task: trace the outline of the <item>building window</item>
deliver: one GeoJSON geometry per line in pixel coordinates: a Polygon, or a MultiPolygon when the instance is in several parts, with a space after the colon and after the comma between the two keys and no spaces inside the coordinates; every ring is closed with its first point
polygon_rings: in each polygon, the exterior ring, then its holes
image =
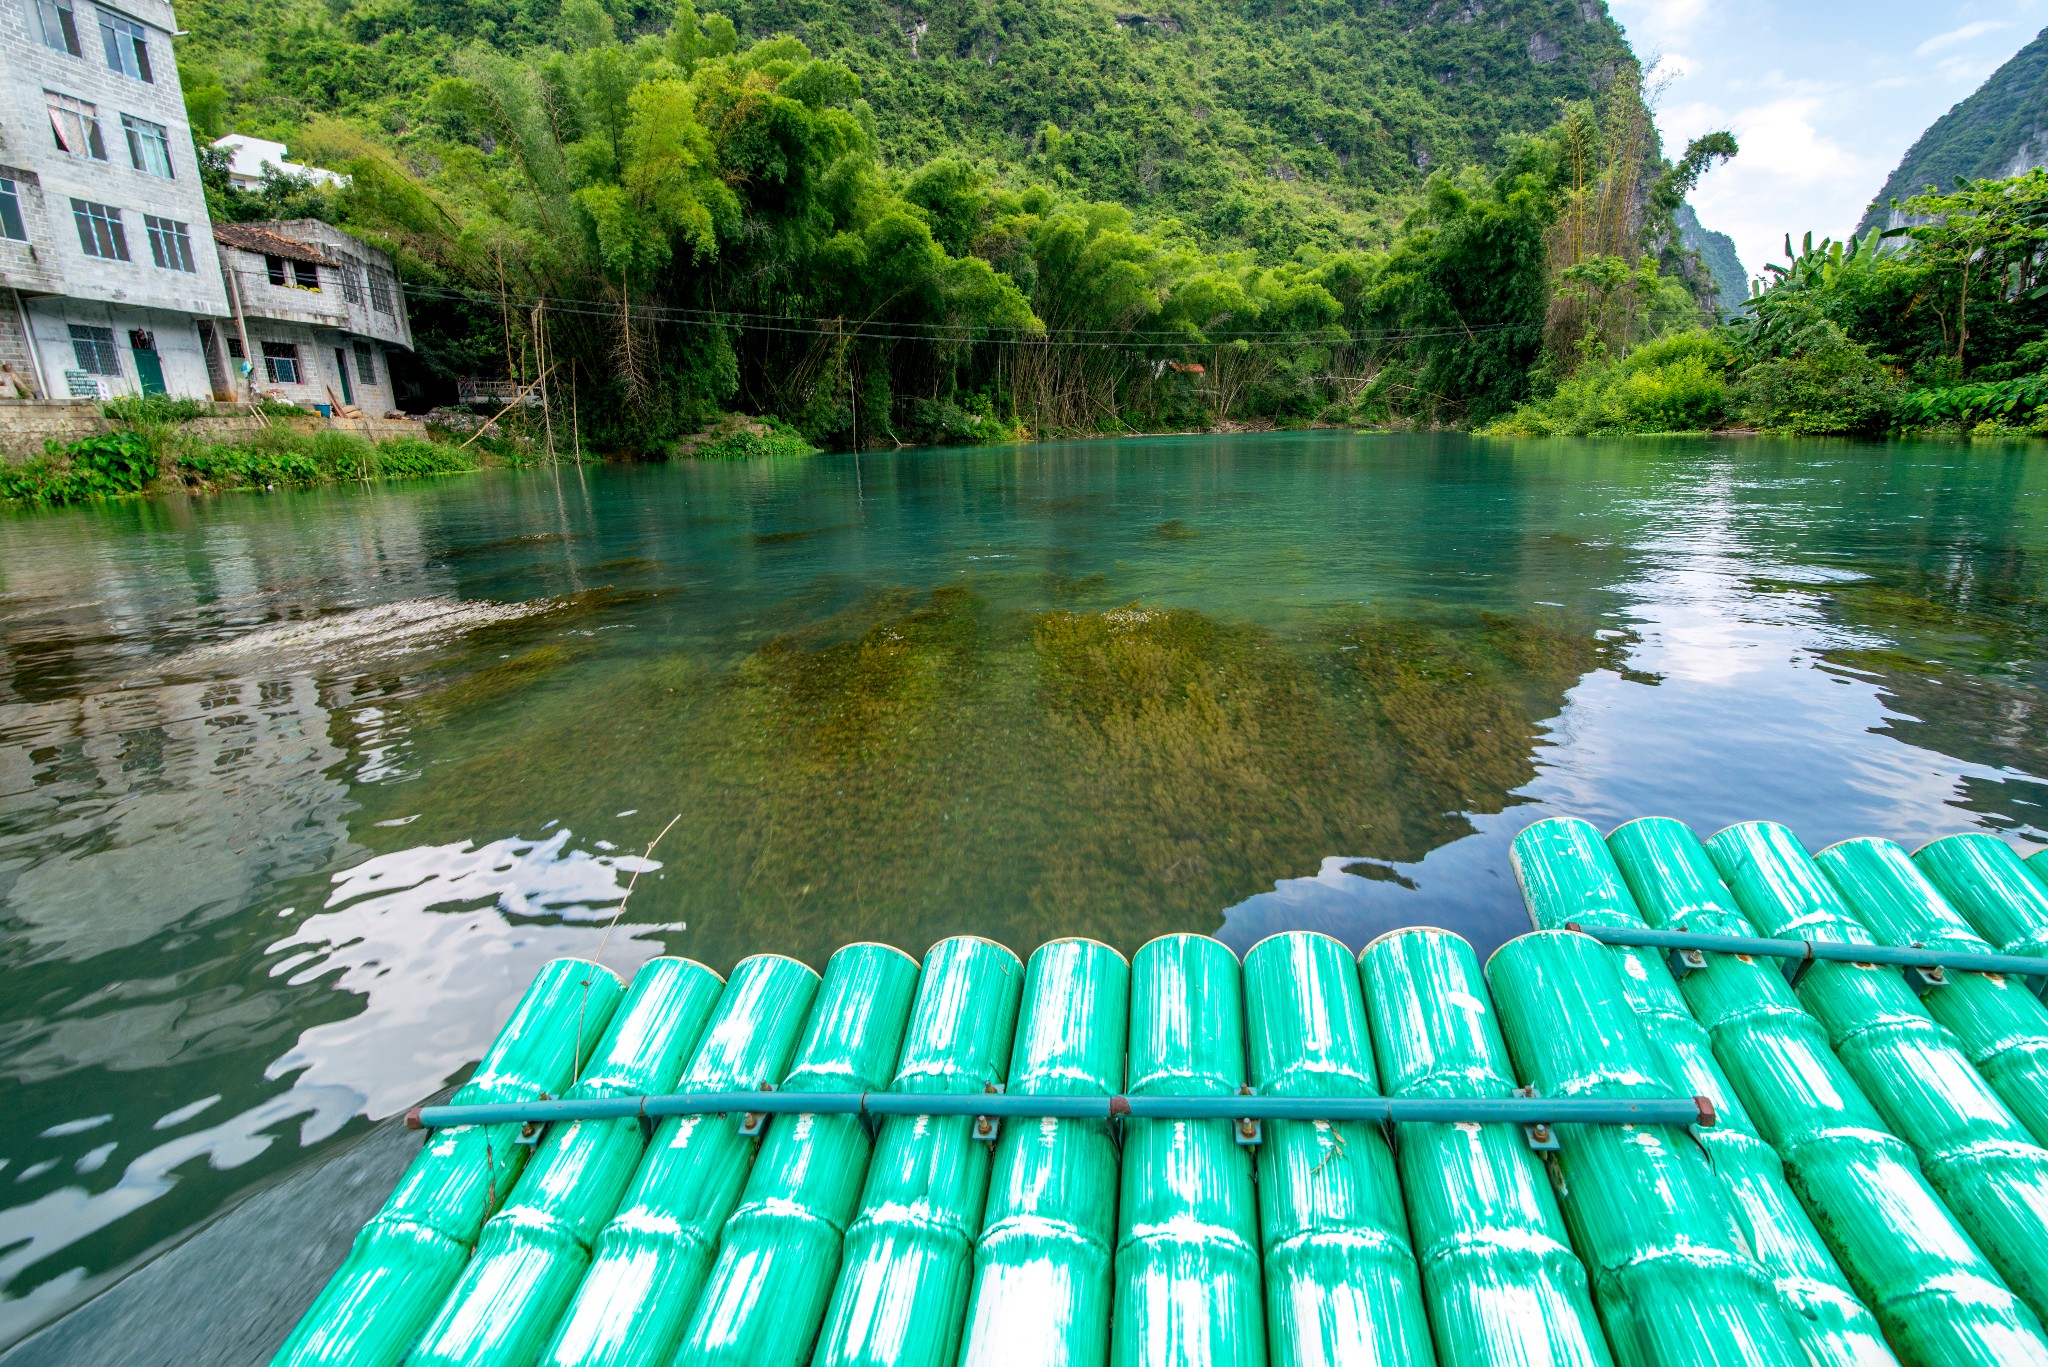
{"type": "Polygon", "coordinates": [[[226,339],[226,345],[229,356],[237,360],[244,359],[244,349],[239,336],[229,335],[226,339]]]}
{"type": "Polygon", "coordinates": [[[153,260],[158,267],[197,273],[188,226],[185,222],[175,221],[144,214],[144,222],[153,260]]]}
{"type": "Polygon", "coordinates": [[[174,178],[167,128],[123,113],[121,119],[132,163],[135,169],[167,179],[174,178]]]}
{"type": "Polygon", "coordinates": [[[361,263],[352,257],[336,254],[339,262],[337,273],[340,277],[344,299],[346,303],[360,304],[364,302],[364,298],[360,275],[362,268],[361,263]]]}
{"type": "Polygon", "coordinates": [[[371,306],[379,312],[389,315],[394,314],[393,301],[392,278],[389,273],[378,267],[372,266],[368,272],[368,285],[371,306]]]}
{"type": "Polygon", "coordinates": [[[110,327],[70,324],[69,329],[78,369],[90,375],[119,376],[121,372],[113,331],[110,327]]]}
{"type": "Polygon", "coordinates": [[[46,47],[75,56],[83,55],[71,0],[32,0],[32,7],[36,14],[42,41],[46,47]]]}
{"type": "Polygon", "coordinates": [[[133,21],[100,9],[98,19],[108,67],[145,82],[153,82],[146,31],[133,21]]]}
{"type": "Polygon", "coordinates": [[[0,237],[21,241],[28,240],[16,182],[12,177],[0,176],[0,237]]]}
{"type": "Polygon", "coordinates": [[[358,380],[365,385],[377,383],[376,373],[375,353],[368,343],[359,340],[352,343],[358,380]]]}
{"type": "Polygon", "coordinates": [[[108,158],[95,105],[77,99],[46,90],[46,102],[57,147],[71,155],[104,161],[108,158]]]}
{"type": "Polygon", "coordinates": [[[71,203],[82,249],[88,256],[125,261],[131,260],[120,209],[72,198],[71,203]]]}
{"type": "Polygon", "coordinates": [[[295,286],[300,289],[318,291],[320,287],[317,267],[309,262],[294,260],[292,266],[295,286]]]}
{"type": "Polygon", "coordinates": [[[295,344],[264,342],[262,348],[266,373],[270,382],[282,384],[301,384],[298,350],[295,344]]]}
{"type": "Polygon", "coordinates": [[[276,256],[265,256],[265,262],[268,280],[272,285],[284,286],[287,282],[287,274],[284,260],[276,256]]]}

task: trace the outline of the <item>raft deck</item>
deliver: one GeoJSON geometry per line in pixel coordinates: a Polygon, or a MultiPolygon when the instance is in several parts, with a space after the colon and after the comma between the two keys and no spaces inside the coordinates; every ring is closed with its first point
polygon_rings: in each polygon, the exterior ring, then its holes
{"type": "Polygon", "coordinates": [[[1703,842],[1679,822],[1647,817],[1604,836],[1583,821],[1544,820],[1516,838],[1512,861],[1535,927],[1481,965],[1463,939],[1419,926],[1385,935],[1357,954],[1320,933],[1276,934],[1238,957],[1211,937],[1167,935],[1125,957],[1093,940],[1053,940],[1028,958],[975,936],[940,941],[920,962],[884,944],[847,945],[819,972],[781,955],[745,959],[727,980],[684,958],[653,959],[628,984],[584,960],[549,963],[452,1103],[413,1112],[426,1146],[274,1361],[281,1364],[904,1364],[1569,1364],[2048,1363],[2048,866],[1983,833],[1946,837],[1913,854],[1877,838],[1807,852],[1783,826],[1745,822],[1703,842]]]}

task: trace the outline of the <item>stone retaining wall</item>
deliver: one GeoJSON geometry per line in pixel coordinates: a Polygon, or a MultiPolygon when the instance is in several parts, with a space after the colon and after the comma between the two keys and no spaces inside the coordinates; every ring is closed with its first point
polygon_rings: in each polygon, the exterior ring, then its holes
{"type": "MultiPolygon", "coordinates": [[[[116,424],[104,417],[95,404],[0,400],[0,457],[17,463],[43,453],[48,442],[68,443],[93,434],[115,430],[116,424]]],[[[348,432],[380,441],[399,436],[425,436],[425,427],[419,420],[394,418],[326,419],[314,414],[285,418],[230,410],[180,423],[182,429],[211,441],[230,442],[280,424],[305,432],[327,429],[348,432]]]]}

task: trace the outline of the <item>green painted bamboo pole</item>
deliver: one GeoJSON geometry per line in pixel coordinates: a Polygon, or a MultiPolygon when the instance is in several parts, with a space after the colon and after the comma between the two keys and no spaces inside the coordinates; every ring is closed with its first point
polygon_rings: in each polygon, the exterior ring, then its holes
{"type": "MultiPolygon", "coordinates": [[[[1896,1133],[1912,1146],[1931,1185],[2008,1285],[2039,1316],[2048,1314],[2048,1156],[1977,1073],[1952,1035],[1931,1019],[1899,972],[1844,963],[1814,963],[1797,986],[1799,1001],[1827,1029],[1834,1051],[1896,1133]]],[[[1748,918],[1770,934],[1800,933],[1841,943],[1871,943],[1871,937],[1788,829],[1774,823],[1751,822],[1729,827],[1705,843],[1709,853],[1748,918]]]]}
{"type": "MultiPolygon", "coordinates": [[[[725,1225],[718,1256],[676,1358],[677,1367],[799,1367],[808,1362],[839,1270],[843,1235],[856,1210],[870,1152],[870,1136],[861,1118],[853,1115],[792,1115],[771,1120],[738,1206],[725,1225]]],[[[786,1093],[880,1089],[894,1073],[918,980],[918,961],[890,946],[868,943],[842,947],[828,963],[803,1041],[781,1090],[786,1093]]]]}
{"type": "MultiPolygon", "coordinates": [[[[1386,1136],[1378,1127],[1352,1122],[1286,1120],[1266,1123],[1257,1162],[1269,1350],[1274,1367],[1428,1361],[1432,1346],[1405,1208],[1386,1136]]],[[[1377,1095],[1379,1087],[1356,962],[1342,943],[1322,933],[1288,932],[1263,939],[1246,954],[1243,967],[1252,1084],[1263,1096],[1377,1095]]]]}
{"type": "MultiPolygon", "coordinates": [[[[643,1156],[647,1141],[637,1120],[601,1120],[562,1124],[549,1130],[503,1208],[485,1224],[473,1257],[408,1361],[409,1367],[525,1367],[536,1359],[589,1266],[593,1242],[614,1214],[643,1156]]],[[[566,1094],[566,1099],[638,1095],[674,1087],[725,986],[717,974],[703,965],[677,958],[657,958],[640,968],[583,1074],[566,1094]]]]}
{"type": "MultiPolygon", "coordinates": [[[[1573,1250],[1547,1174],[1516,1125],[1436,1123],[1403,1125],[1396,1154],[1439,1362],[1446,1367],[1529,1367],[1607,1367],[1611,1360],[1588,1290],[1585,1272],[1573,1250]]],[[[1508,1098],[1514,1094],[1513,1069],[1493,1014],[1480,968],[1468,943],[1447,931],[1415,927],[1381,936],[1360,955],[1368,1019],[1381,1080],[1390,1097],[1508,1098]]]]}
{"type": "MultiPolygon", "coordinates": [[[[2048,1144],[2048,1009],[2022,981],[1999,974],[1947,971],[1944,985],[1921,989],[1920,1000],[1931,1016],[1953,1033],[1978,1072],[2019,1119],[2035,1142],[2048,1144]]],[[[1813,857],[1858,918],[1882,944],[1992,954],[1992,948],[1939,892],[1898,845],[1875,837],[1838,842],[1813,857]]]]}
{"type": "MultiPolygon", "coordinates": [[[[1131,1120],[1125,1128],[1111,1360],[1118,1367],[1260,1367],[1266,1358],[1252,1157],[1236,1140],[1232,1121],[1131,1120]]],[[[1142,946],[1133,958],[1127,1091],[1134,1097],[1156,1093],[1233,1095],[1245,1086],[1245,1037],[1240,965],[1227,947],[1204,935],[1164,935],[1142,946]]]]}
{"type": "MultiPolygon", "coordinates": [[[[1805,1362],[1763,1271],[1744,1249],[1705,1153],[1684,1128],[1671,1126],[1562,1126],[1557,1130],[1559,1191],[1574,1244],[1584,1262],[1615,1359],[1626,1367],[1702,1367],[1712,1363],[1788,1367],[1805,1362]]],[[[1622,1096],[1661,1093],[1668,1087],[1665,1072],[1624,992],[1610,951],[1588,937],[1567,932],[1539,931],[1510,942],[1494,955],[1485,969],[1507,1047],[1522,1080],[1551,1096],[1622,1096]]]]}
{"type": "MultiPolygon", "coordinates": [[[[1625,991],[1670,1081],[1713,1100],[1719,1123],[1700,1134],[1743,1240],[1770,1279],[1786,1322],[1814,1364],[1880,1363],[1888,1357],[1877,1322],[1858,1300],[1806,1213],[1787,1186],[1778,1156],[1760,1137],[1728,1070],[1733,1068],[1702,1028],[1662,959],[1652,951],[1629,947],[1609,948],[1625,991]]],[[[1647,917],[1667,929],[1701,931],[1724,928],[1715,894],[1733,908],[1696,839],[1680,824],[1655,818],[1623,825],[1608,842],[1582,820],[1544,820],[1524,830],[1513,848],[1514,865],[1537,925],[1555,929],[1570,922],[1609,928],[1642,928],[1647,917]]]]}
{"type": "MultiPolygon", "coordinates": [[[[974,1117],[891,1117],[882,1123],[857,1217],[844,1238],[844,1259],[813,1359],[814,1367],[951,1367],[957,1356],[990,1172],[990,1146],[976,1135],[974,1117]]],[[[909,1092],[971,1093],[1004,1083],[1024,968],[1012,952],[986,939],[964,936],[941,941],[928,954],[893,1090],[909,1092]]]]}
{"type": "MultiPolygon", "coordinates": [[[[393,1367],[405,1357],[461,1272],[486,1220],[512,1188],[531,1150],[515,1142],[520,1125],[458,1127],[434,1132],[379,1212],[359,1234],[348,1257],[273,1359],[273,1367],[393,1367]]],[[[551,1099],[571,1084],[625,990],[612,972],[587,960],[559,959],[542,966],[471,1077],[452,1099],[459,1105],[551,1099]]]]}
{"type": "Polygon", "coordinates": [[[2004,841],[1985,832],[1970,832],[1937,839],[1913,854],[1914,862],[1963,917],[1999,952],[2028,957],[2048,957],[2048,888],[2004,841]]]}
{"type": "MultiPolygon", "coordinates": [[[[600,1232],[590,1266],[540,1360],[556,1367],[667,1367],[716,1253],[715,1242],[747,1179],[756,1141],[739,1133],[739,1116],[703,1115],[671,1118],[657,1128],[616,1215],[600,1232]]],[[[806,965],[779,955],[758,955],[737,964],[679,1085],[683,1091],[726,1091],[774,1085],[782,1078],[817,991],[818,975],[806,965]]]]}
{"type": "MultiPolygon", "coordinates": [[[[960,1362],[963,1367],[1101,1367],[1109,1352],[1119,1158],[1106,1121],[1049,1119],[1005,1121],[996,1148],[960,1362]]],[[[1122,1085],[1130,978],[1129,965],[1118,952],[1098,942],[1070,938],[1042,945],[1029,959],[1008,1084],[1012,1094],[1111,1096],[1122,1085]]]]}

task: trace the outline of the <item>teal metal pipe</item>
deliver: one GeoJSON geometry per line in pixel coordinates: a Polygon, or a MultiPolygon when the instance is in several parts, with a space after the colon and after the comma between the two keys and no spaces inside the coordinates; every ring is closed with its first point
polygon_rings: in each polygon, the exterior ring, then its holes
{"type": "Polygon", "coordinates": [[[1903,948],[1881,945],[1851,945],[1804,938],[1783,938],[1582,925],[1577,928],[1609,945],[1747,955],[1794,963],[1787,965],[1787,972],[1796,972],[1798,961],[1850,963],[1898,968],[1939,969],[2016,976],[2025,981],[2048,979],[2048,961],[1949,948],[1903,948]]]}
{"type": "MultiPolygon", "coordinates": [[[[1813,1364],[1881,1363],[1888,1355],[1877,1323],[1856,1297],[1802,1207],[1787,1187],[1778,1157],[1761,1139],[1724,1067],[1731,1068],[1696,1020],[1661,956],[1633,946],[1609,950],[1622,984],[1667,1079],[1711,1097],[1722,1123],[1700,1134],[1739,1234],[1768,1277],[1786,1322],[1813,1364]]],[[[1513,848],[1513,863],[1536,923],[1546,928],[1585,923],[1593,935],[1647,935],[1644,916],[1689,933],[1725,928],[1712,892],[1721,886],[1696,839],[1679,823],[1653,819],[1622,826],[1608,842],[1583,820],[1545,820],[1522,831],[1513,848]]]]}
{"type": "MultiPolygon", "coordinates": [[[[1920,988],[1921,1005],[1956,1037],[1975,1069],[2009,1107],[2036,1143],[2048,1144],[2048,1007],[2021,983],[1999,972],[1961,972],[1941,974],[1945,982],[1920,988]]],[[[1861,922],[1887,945],[1922,945],[1954,951],[1964,966],[1994,959],[1991,947],[1946,900],[1898,845],[1874,837],[1841,842],[1818,852],[1813,858],[1861,922]]],[[[2001,955],[1995,962],[2014,962],[2001,955]]]]}
{"type": "Polygon", "coordinates": [[[2048,888],[2004,841],[1985,832],[1968,832],[1934,840],[1913,854],[1913,860],[1954,907],[1998,952],[2031,958],[2048,957],[2048,888]]]}
{"type": "MultiPolygon", "coordinates": [[[[589,1267],[592,1244],[615,1212],[642,1158],[647,1139],[636,1119],[578,1121],[549,1130],[503,1208],[485,1224],[474,1256],[408,1360],[409,1367],[526,1367],[545,1346],[564,1308],[589,1267]]],[[[641,1093],[673,1087],[703,1032],[725,983],[702,964],[677,958],[657,958],[640,968],[581,1077],[567,1092],[570,1100],[641,1093]]]]}
{"type": "MultiPolygon", "coordinates": [[[[539,1360],[555,1367],[666,1367],[675,1350],[713,1260],[716,1239],[739,1197],[756,1145],[731,1119],[705,1115],[670,1118],[657,1127],[617,1213],[600,1231],[589,1268],[539,1360]]],[[[813,1001],[819,976],[807,966],[777,954],[744,959],[735,968],[679,1085],[685,1090],[725,1091],[772,1086],[781,1080],[813,1001]]]]}
{"type": "MultiPolygon", "coordinates": [[[[1119,1157],[1106,1120],[1044,1119],[1005,1123],[997,1143],[967,1315],[961,1367],[1101,1367],[1109,1353],[1119,1157]]],[[[1120,953],[1099,942],[1069,938],[1040,946],[1027,965],[1019,1023],[1008,1073],[1011,1095],[1109,1095],[1122,1085],[1131,971],[1120,953]]]]}
{"type": "MultiPolygon", "coordinates": [[[[1726,1364],[1790,1367],[1805,1361],[1760,1266],[1745,1251],[1703,1149],[1680,1127],[1568,1127],[1558,1130],[1557,1179],[1564,1212],[1616,1359],[1626,1367],[1726,1364]]],[[[1583,935],[1539,930],[1502,946],[1485,968],[1506,1044],[1521,1079],[1547,1093],[1606,1095],[1652,1094],[1666,1087],[1665,1072],[1624,992],[1612,952],[1583,935]]]]}
{"type": "Polygon", "coordinates": [[[1525,1098],[1481,1099],[1330,1096],[1192,1095],[1168,1092],[1139,1096],[1103,1096],[1014,1094],[956,1095],[843,1092],[763,1093],[751,1090],[573,1101],[417,1109],[418,1126],[423,1128],[505,1122],[544,1124],[603,1119],[663,1119],[676,1116],[713,1114],[887,1116],[985,1116],[994,1118],[1103,1120],[1136,1119],[1329,1120],[1380,1123],[1424,1122],[1601,1123],[1714,1123],[1712,1104],[1702,1097],[1599,1099],[1525,1098]]]}
{"type": "MultiPolygon", "coordinates": [[[[1589,1295],[1585,1271],[1574,1253],[1545,1168],[1512,1124],[1433,1123],[1404,1126],[1396,1154],[1439,1363],[1449,1367],[1529,1367],[1608,1367],[1611,1359],[1589,1295]]],[[[1381,936],[1359,956],[1368,1020],[1382,1084],[1395,1097],[1509,1098],[1515,1089],[1511,1066],[1471,945],[1447,931],[1415,927],[1381,936]]]]}
{"type": "MultiPolygon", "coordinates": [[[[1971,1065],[1953,1036],[1932,1019],[1900,975],[1880,969],[1829,963],[1815,965],[1796,987],[1800,1003],[1825,1026],[1836,1054],[1898,1136],[1911,1145],[1929,1182],[2009,1286],[2039,1316],[2048,1315],[2048,1157],[1971,1065]]],[[[1728,828],[1707,841],[1707,850],[1750,921],[1773,933],[1801,930],[1840,943],[1868,943],[1872,938],[1788,829],[1775,823],[1749,822],[1728,828]]]]}
{"type": "MultiPolygon", "coordinates": [[[[883,1121],[862,1195],[860,1212],[845,1236],[843,1261],[813,1359],[814,1367],[951,1367],[958,1353],[990,1171],[990,1151],[971,1117],[905,1116],[883,1121]]],[[[1009,950],[984,938],[963,936],[941,941],[929,951],[894,1085],[896,1091],[970,1094],[1001,1086],[1006,1076],[1024,967],[1009,950]]]]}
{"type": "MultiPolygon", "coordinates": [[[[1111,1360],[1118,1367],[1261,1367],[1266,1355],[1252,1159],[1230,1120],[1133,1120],[1125,1128],[1111,1360]]],[[[1162,936],[1141,947],[1133,958],[1127,1091],[1135,1099],[1161,1092],[1231,1097],[1246,1086],[1244,1017],[1239,963],[1227,947],[1205,935],[1162,936]]]]}
{"type": "MultiPolygon", "coordinates": [[[[1406,1214],[1386,1134],[1374,1126],[1324,1120],[1281,1120],[1266,1126],[1257,1162],[1270,1361],[1277,1367],[1319,1367],[1323,1364],[1399,1364],[1429,1360],[1431,1341],[1406,1214]]],[[[1326,934],[1291,932],[1265,938],[1246,953],[1243,967],[1252,1084],[1262,1095],[1375,1095],[1379,1087],[1357,968],[1349,949],[1326,934]]]]}
{"type": "MultiPolygon", "coordinates": [[[[273,1359],[273,1367],[393,1367],[405,1357],[463,1270],[484,1223],[511,1190],[531,1150],[516,1142],[518,1124],[447,1129],[434,1132],[379,1212],[359,1234],[350,1253],[273,1359]]],[[[581,959],[559,959],[542,966],[471,1077],[454,1098],[458,1103],[525,1102],[554,1097],[572,1083],[623,994],[623,986],[610,970],[581,959]]]]}
{"type": "MultiPolygon", "coordinates": [[[[855,1215],[871,1149],[868,1129],[857,1115],[792,1114],[770,1123],[740,1201],[724,1228],[719,1253],[675,1360],[678,1367],[799,1367],[808,1362],[836,1279],[845,1229],[855,1215]]],[[[828,962],[806,1033],[778,1097],[795,1099],[822,1089],[884,1087],[895,1069],[918,980],[918,961],[889,945],[857,944],[840,949],[828,962]]]]}

